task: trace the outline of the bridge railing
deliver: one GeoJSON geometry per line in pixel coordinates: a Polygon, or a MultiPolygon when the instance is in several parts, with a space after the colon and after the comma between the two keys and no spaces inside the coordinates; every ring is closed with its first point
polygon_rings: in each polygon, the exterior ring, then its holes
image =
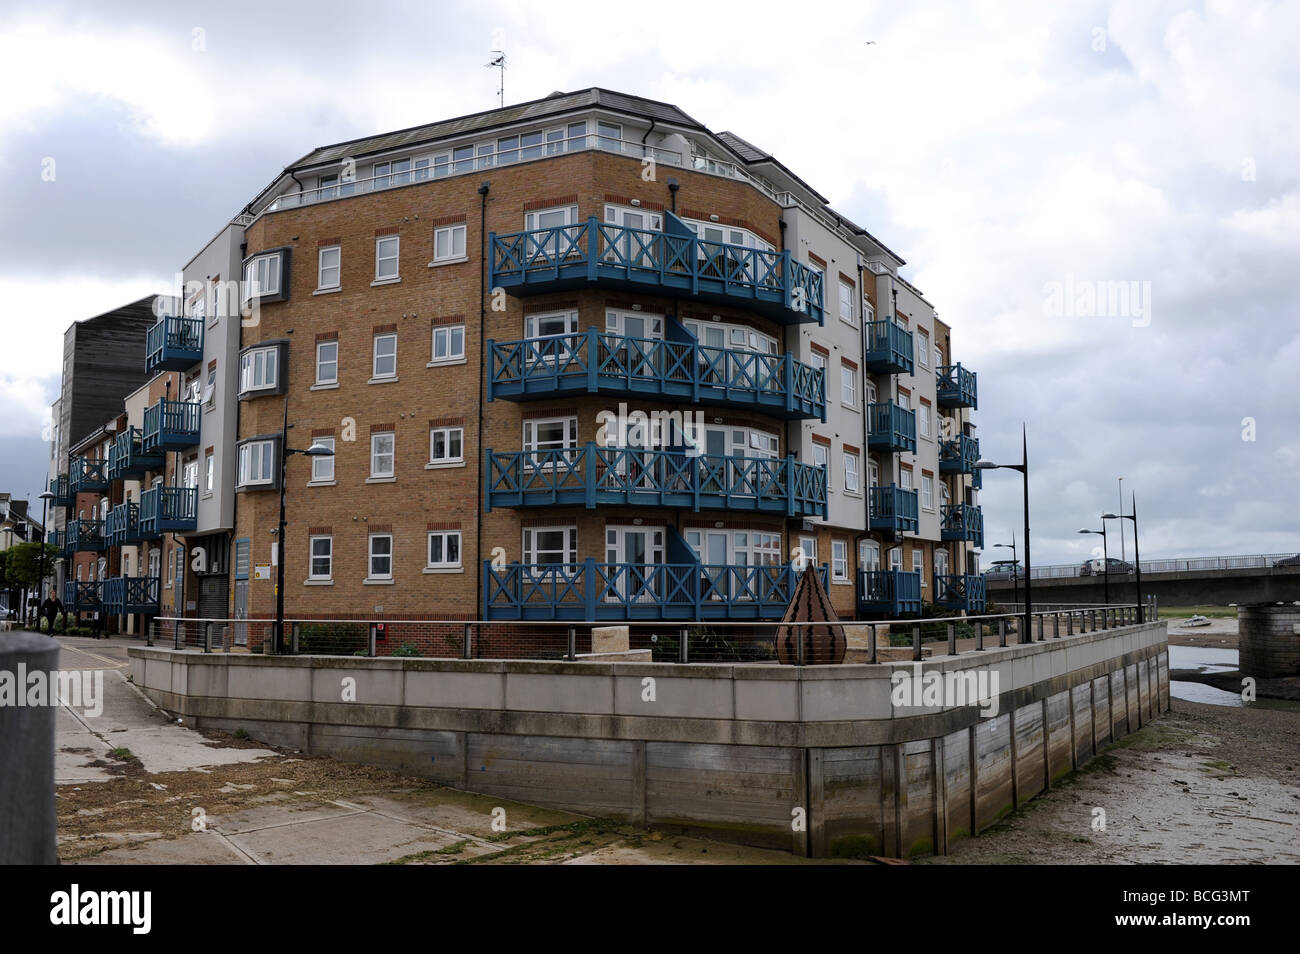
{"type": "MultiPolygon", "coordinates": [[[[1141,561],[1140,568],[1143,573],[1208,571],[1234,569],[1270,568],[1279,560],[1297,555],[1293,552],[1285,553],[1214,556],[1141,561]]],[[[1084,561],[1074,564],[1034,566],[1031,572],[1032,579],[1045,579],[1078,577],[1084,561]]],[[[994,577],[995,580],[1010,582],[1010,575],[994,577]]],[[[1094,577],[1103,575],[1093,570],[1094,577]]]]}

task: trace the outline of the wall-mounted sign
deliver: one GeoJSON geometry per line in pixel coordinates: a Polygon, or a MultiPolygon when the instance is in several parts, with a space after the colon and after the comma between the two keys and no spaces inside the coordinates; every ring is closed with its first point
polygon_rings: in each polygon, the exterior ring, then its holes
{"type": "Polygon", "coordinates": [[[254,568],[254,579],[259,580],[271,580],[271,568],[270,564],[257,564],[254,568]]]}

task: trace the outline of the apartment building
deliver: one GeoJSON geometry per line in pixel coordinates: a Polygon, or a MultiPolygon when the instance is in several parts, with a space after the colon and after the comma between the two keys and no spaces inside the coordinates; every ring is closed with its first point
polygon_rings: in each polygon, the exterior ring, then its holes
{"type": "MultiPolygon", "coordinates": [[[[984,605],[975,551],[982,545],[974,438],[975,376],[954,361],[950,329],[898,271],[905,261],[771,156],[732,133],[711,131],[674,106],[600,89],[587,90],[313,150],[291,165],[250,204],[241,218],[244,303],[259,315],[241,328],[236,378],[228,339],[215,360],[227,393],[236,397],[230,585],[236,616],[272,617],[282,459],[284,463],[286,611],[291,618],[393,618],[586,621],[780,618],[802,566],[815,565],[843,617],[874,618],[920,612],[923,602],[972,611],[984,605]],[[333,451],[329,456],[285,455],[312,445],[333,451]]],[[[193,345],[193,315],[170,327],[193,345]]]]}

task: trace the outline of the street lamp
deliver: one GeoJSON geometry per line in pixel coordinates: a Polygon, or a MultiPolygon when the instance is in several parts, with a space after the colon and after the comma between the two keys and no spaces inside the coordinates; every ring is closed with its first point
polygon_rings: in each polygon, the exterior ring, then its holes
{"type": "Polygon", "coordinates": [[[286,553],[284,543],[286,521],[285,488],[287,480],[287,459],[294,454],[301,454],[311,457],[332,457],[335,453],[333,449],[315,442],[305,450],[287,448],[287,406],[286,408],[286,426],[282,433],[281,448],[282,446],[279,498],[279,518],[276,543],[277,552],[276,614],[273,636],[273,652],[281,655],[284,651],[283,629],[284,625],[284,597],[286,553]]]}
{"type": "Polygon", "coordinates": [[[1120,514],[1106,513],[1102,515],[1103,521],[1110,519],[1128,519],[1133,521],[1134,531],[1135,557],[1135,580],[1137,589],[1138,617],[1139,622],[1144,622],[1144,613],[1141,583],[1140,556],[1139,550],[1135,494],[1131,494],[1132,514],[1120,514]]]}
{"type": "Polygon", "coordinates": [[[1013,583],[1013,604],[1019,602],[1018,597],[1018,560],[1016,554],[1016,546],[1013,531],[1011,544],[994,544],[992,548],[1008,548],[1012,550],[1012,559],[1010,562],[1012,571],[1013,583]]]}
{"type": "Polygon", "coordinates": [[[1101,530],[1079,529],[1077,532],[1081,534],[1098,534],[1103,536],[1104,598],[1104,604],[1109,605],[1108,579],[1109,575],[1109,565],[1107,547],[1107,541],[1105,524],[1103,521],[1103,526],[1101,530]]]}
{"type": "Polygon", "coordinates": [[[1022,475],[1024,483],[1023,499],[1024,521],[1024,545],[1026,553],[1025,567],[1026,575],[1026,599],[1023,615],[1023,631],[1020,642],[1032,641],[1032,633],[1030,627],[1032,606],[1031,587],[1030,520],[1027,451],[1027,429],[1022,424],[1022,462],[1018,464],[999,465],[985,460],[978,461],[974,466],[978,470],[1009,469],[1019,471],[1022,475]]]}
{"type": "MultiPolygon", "coordinates": [[[[47,489],[39,495],[43,505],[38,557],[38,579],[37,583],[38,595],[38,604],[36,626],[39,632],[41,607],[43,603],[40,597],[44,587],[44,558],[46,543],[46,525],[49,501],[55,496],[47,489]]],[[[53,625],[51,621],[51,637],[53,637],[53,625]]]]}

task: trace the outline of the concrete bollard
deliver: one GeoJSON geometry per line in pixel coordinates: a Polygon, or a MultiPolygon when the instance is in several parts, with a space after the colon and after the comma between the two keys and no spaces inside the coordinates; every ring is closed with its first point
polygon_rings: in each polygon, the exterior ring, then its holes
{"type": "Polygon", "coordinates": [[[48,688],[57,684],[59,644],[52,638],[28,632],[0,633],[0,679],[9,685],[0,686],[0,803],[0,865],[57,863],[54,779],[55,728],[57,709],[46,692],[45,705],[17,704],[28,699],[29,676],[42,672],[48,688]]]}

